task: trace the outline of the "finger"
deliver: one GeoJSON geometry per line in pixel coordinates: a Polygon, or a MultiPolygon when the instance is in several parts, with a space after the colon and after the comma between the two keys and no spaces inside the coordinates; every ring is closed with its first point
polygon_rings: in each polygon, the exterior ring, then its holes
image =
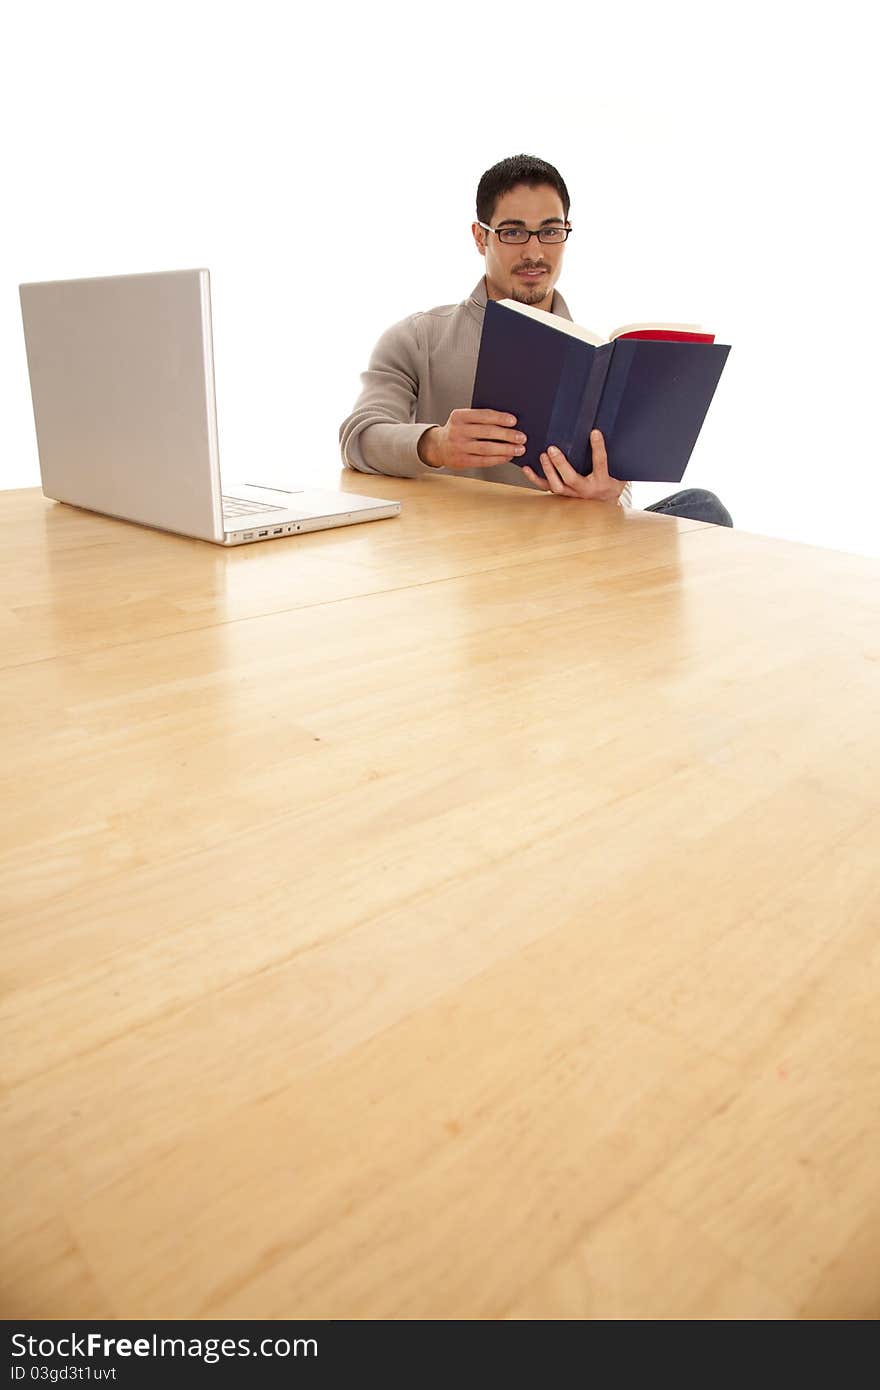
{"type": "Polygon", "coordinates": [[[590,435],[593,474],[604,480],[608,477],[608,459],[603,434],[598,430],[594,429],[590,435]]]}
{"type": "MultiPolygon", "coordinates": [[[[524,475],[535,485],[546,493],[550,493],[552,490],[545,478],[539,477],[529,466],[522,469],[524,475]]],[[[575,498],[580,498],[581,494],[567,486],[563,486],[561,490],[557,495],[575,498]]]]}
{"type": "Polygon", "coordinates": [[[460,452],[478,458],[490,457],[508,459],[522,456],[525,452],[525,447],[521,445],[512,445],[508,443],[472,439],[461,442],[460,452]]]}
{"type": "Polygon", "coordinates": [[[561,494],[565,485],[560,478],[547,452],[541,454],[540,459],[551,491],[557,494],[561,494]]]}
{"type": "Polygon", "coordinates": [[[483,409],[462,408],[454,412],[457,418],[467,423],[482,423],[488,425],[496,425],[501,427],[512,428],[518,423],[515,416],[509,413],[483,409]]]}
{"type": "Polygon", "coordinates": [[[522,471],[525,477],[534,485],[546,492],[550,491],[549,485],[545,479],[540,477],[529,467],[524,467],[522,471]]]}
{"type": "Polygon", "coordinates": [[[457,433],[465,439],[501,440],[515,445],[527,443],[527,437],[523,432],[503,428],[496,426],[477,423],[465,423],[457,433]]]}
{"type": "Polygon", "coordinates": [[[500,454],[493,456],[461,450],[453,458],[447,466],[453,469],[484,469],[500,467],[512,463],[520,463],[518,458],[512,458],[509,446],[501,449],[500,454]]]}
{"type": "Polygon", "coordinates": [[[572,486],[580,477],[560,449],[554,446],[550,446],[548,452],[552,463],[558,471],[563,481],[572,486]]]}

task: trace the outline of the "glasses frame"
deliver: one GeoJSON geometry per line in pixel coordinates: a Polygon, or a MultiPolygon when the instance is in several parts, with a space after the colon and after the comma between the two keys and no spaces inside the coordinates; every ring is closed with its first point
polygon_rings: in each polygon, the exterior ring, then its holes
{"type": "Polygon", "coordinates": [[[533,231],[523,227],[508,227],[494,228],[478,220],[478,225],[485,230],[495,233],[502,245],[528,245],[533,236],[538,239],[539,244],[546,245],[559,245],[564,244],[573,229],[568,223],[565,227],[543,227],[533,231]],[[528,232],[525,240],[503,241],[499,233],[505,231],[528,232]],[[541,241],[541,232],[563,231],[564,235],[561,241],[541,241]]]}

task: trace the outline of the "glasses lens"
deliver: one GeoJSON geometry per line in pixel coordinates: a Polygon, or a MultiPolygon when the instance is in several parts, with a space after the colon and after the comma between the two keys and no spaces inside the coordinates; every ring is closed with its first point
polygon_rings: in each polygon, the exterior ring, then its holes
{"type": "Polygon", "coordinates": [[[539,230],[539,239],[542,243],[549,244],[559,243],[566,240],[567,230],[561,227],[549,227],[539,230]]]}
{"type": "Polygon", "coordinates": [[[507,244],[521,244],[529,240],[529,234],[527,229],[516,227],[506,227],[498,230],[497,234],[500,241],[507,244]]]}

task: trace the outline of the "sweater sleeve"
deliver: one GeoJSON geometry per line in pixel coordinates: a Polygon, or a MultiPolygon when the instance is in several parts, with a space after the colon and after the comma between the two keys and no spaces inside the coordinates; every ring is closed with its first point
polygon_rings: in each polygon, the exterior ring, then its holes
{"type": "Polygon", "coordinates": [[[416,325],[412,317],[389,328],[380,338],[373,351],[367,371],[361,375],[362,389],[353,411],[340,427],[339,435],[343,461],[348,467],[358,471],[401,477],[417,477],[433,470],[419,458],[417,450],[419,439],[433,425],[429,423],[414,423],[419,387],[419,349],[416,325]]]}

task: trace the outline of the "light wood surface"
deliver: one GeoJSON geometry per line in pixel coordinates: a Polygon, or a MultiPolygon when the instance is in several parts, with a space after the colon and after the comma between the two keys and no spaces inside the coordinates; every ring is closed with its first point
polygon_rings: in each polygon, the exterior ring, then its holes
{"type": "Polygon", "coordinates": [[[32,491],[0,495],[4,540],[0,594],[3,1244],[2,1317],[643,1318],[866,1318],[880,1315],[880,610],[878,562],[683,521],[440,476],[415,482],[342,475],[341,487],[404,500],[401,518],[229,551],[54,505],[32,491]]]}

